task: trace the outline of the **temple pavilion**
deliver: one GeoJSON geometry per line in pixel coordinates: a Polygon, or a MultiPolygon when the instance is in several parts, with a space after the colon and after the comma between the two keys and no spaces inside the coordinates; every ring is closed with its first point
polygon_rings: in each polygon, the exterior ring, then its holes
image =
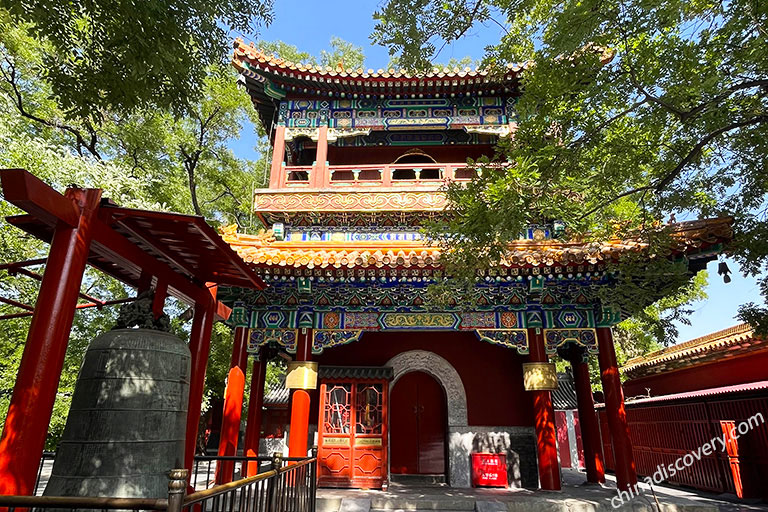
{"type": "MultiPolygon", "coordinates": [[[[176,381],[188,384],[175,398],[188,404],[177,422],[183,457],[167,461],[168,467],[193,469],[213,321],[229,321],[235,332],[221,426],[217,483],[232,479],[231,457],[241,451],[249,458],[258,454],[267,359],[277,356],[289,360],[285,384],[290,390],[289,456],[304,457],[315,444],[318,448],[318,481],[321,486],[382,488],[395,479],[441,482],[467,488],[480,469],[502,486],[559,489],[561,484],[551,392],[558,382],[550,357],[558,353],[572,365],[588,481],[605,480],[601,438],[590,387],[589,357],[599,360],[612,468],[622,489],[633,485],[637,478],[611,330],[625,314],[598,300],[597,290],[613,283],[607,266],[628,252],[643,252],[647,247],[637,238],[590,244],[562,242],[563,222],[528,226],[497,268],[478,269],[475,289],[438,308],[428,297],[429,285],[446,280],[439,248],[424,240],[423,224],[447,216],[443,184],[471,180],[475,173],[466,160],[492,154],[498,140],[515,135],[515,111],[523,66],[492,76],[482,71],[439,70],[417,77],[402,73],[306,67],[273,58],[237,40],[232,58],[274,148],[268,189],[255,190],[253,209],[265,228],[260,234],[240,233],[235,225],[217,232],[200,217],[124,208],[101,196],[101,190],[71,187],[62,195],[29,172],[17,169],[0,170],[3,198],[26,213],[6,218],[11,225],[51,244],[48,258],[0,265],[1,269],[41,280],[36,307],[1,298],[21,311],[2,318],[32,317],[0,442],[0,495],[32,495],[76,309],[145,300],[147,314],[157,320],[169,295],[189,305],[193,315],[189,344],[190,362],[176,381]],[[136,298],[103,301],[80,291],[86,264],[137,290],[136,298]],[[238,444],[248,356],[254,361],[245,438],[238,444]],[[45,263],[43,276],[28,269],[45,263]]],[[[729,219],[713,219],[669,225],[675,242],[667,255],[685,265],[692,274],[704,268],[733,236],[729,219]]],[[[242,473],[253,476],[259,465],[252,459],[242,473]]]]}
{"type": "MultiPolygon", "coordinates": [[[[640,239],[612,240],[597,246],[559,241],[563,223],[532,226],[511,243],[503,266],[478,272],[477,286],[469,299],[436,309],[427,298],[428,285],[445,280],[439,248],[426,242],[421,227],[445,214],[446,199],[440,188],[448,181],[470,181],[475,171],[466,165],[467,157],[491,156],[499,138],[513,136],[522,67],[509,66],[502,77],[480,71],[440,69],[419,77],[400,72],[306,67],[267,55],[237,40],[232,61],[270,137],[273,149],[269,187],[255,191],[254,211],[266,229],[260,234],[240,234],[234,225],[222,230],[223,238],[267,285],[262,289],[220,288],[219,298],[233,308],[232,321],[246,332],[248,351],[255,356],[279,352],[290,355],[287,382],[292,391],[289,442],[291,455],[304,455],[313,443],[319,447],[319,485],[370,488],[385,487],[390,480],[418,475],[459,487],[470,486],[472,453],[505,454],[508,485],[560,489],[551,391],[557,380],[549,357],[560,352],[573,366],[589,481],[603,481],[602,451],[589,382],[588,357],[599,359],[617,478],[623,488],[636,482],[636,476],[611,332],[623,313],[600,303],[595,290],[612,284],[605,267],[626,252],[645,249],[640,239]]],[[[729,221],[716,219],[675,224],[671,228],[677,244],[669,256],[683,260],[692,274],[704,268],[732,237],[729,221]]]]}

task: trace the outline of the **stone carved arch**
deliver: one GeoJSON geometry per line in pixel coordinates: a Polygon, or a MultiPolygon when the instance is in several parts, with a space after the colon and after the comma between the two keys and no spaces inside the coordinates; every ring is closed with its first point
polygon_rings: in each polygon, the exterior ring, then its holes
{"type": "Polygon", "coordinates": [[[468,426],[467,413],[467,401],[465,389],[462,381],[457,371],[447,360],[432,352],[421,350],[412,350],[397,355],[388,361],[385,366],[393,368],[393,378],[389,388],[393,388],[399,378],[409,372],[420,371],[428,374],[435,378],[443,387],[446,393],[448,427],[464,427],[468,426]]]}

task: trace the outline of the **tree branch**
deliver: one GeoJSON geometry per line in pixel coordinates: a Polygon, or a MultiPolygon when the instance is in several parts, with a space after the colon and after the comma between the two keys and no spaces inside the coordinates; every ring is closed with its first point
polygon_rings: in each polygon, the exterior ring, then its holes
{"type": "Polygon", "coordinates": [[[60,123],[53,122],[38,116],[26,110],[22,93],[18,86],[17,77],[17,70],[12,61],[6,56],[4,59],[9,69],[9,73],[2,71],[3,77],[10,86],[13,94],[13,103],[20,115],[25,118],[48,127],[64,131],[74,136],[77,146],[78,152],[82,154],[81,148],[87,149],[98,161],[103,159],[96,148],[97,142],[97,135],[94,129],[89,126],[89,140],[87,143],[85,138],[79,130],[69,125],[60,123]]]}
{"type": "Polygon", "coordinates": [[[741,128],[755,124],[759,124],[768,121],[768,115],[759,115],[749,119],[732,123],[713,131],[706,135],[694,146],[677,166],[664,177],[656,183],[655,188],[656,192],[660,191],[672,182],[681,173],[684,168],[694,160],[707,144],[719,136],[734,129],[741,128]]]}
{"type": "Polygon", "coordinates": [[[759,115],[749,119],[732,123],[713,131],[702,137],[699,141],[675,167],[660,179],[654,183],[640,187],[634,188],[617,195],[600,203],[579,217],[579,221],[591,215],[619,199],[641,192],[646,192],[652,190],[658,193],[675,180],[686,167],[695,160],[695,159],[706,146],[708,144],[721,135],[738,128],[743,128],[752,125],[768,122],[768,115],[759,115]]]}

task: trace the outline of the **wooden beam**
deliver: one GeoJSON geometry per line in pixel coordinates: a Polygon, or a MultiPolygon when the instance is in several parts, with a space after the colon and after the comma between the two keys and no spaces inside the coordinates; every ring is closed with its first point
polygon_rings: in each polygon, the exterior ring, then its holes
{"type": "Polygon", "coordinates": [[[230,316],[233,310],[227,306],[223,302],[217,301],[214,321],[227,321],[230,316]]]}
{"type": "Polygon", "coordinates": [[[18,308],[23,309],[30,312],[34,311],[34,307],[14,300],[3,297],[0,297],[0,302],[2,302],[18,308]]]}
{"type": "Polygon", "coordinates": [[[93,251],[115,262],[125,261],[156,276],[163,275],[167,280],[170,294],[189,304],[200,302],[204,303],[211,300],[210,295],[201,284],[197,284],[183,277],[168,265],[147,254],[122,235],[118,233],[101,219],[94,219],[94,240],[92,246],[93,251]]]}
{"type": "MultiPolygon", "coordinates": [[[[103,306],[107,306],[123,304],[135,301],[137,298],[126,298],[124,299],[118,299],[94,303],[77,304],[75,307],[76,310],[85,309],[89,309],[95,307],[101,309],[103,306]]],[[[33,315],[33,311],[29,312],[26,312],[3,315],[0,316],[0,320],[28,317],[33,315]]]]}
{"type": "MultiPolygon", "coordinates": [[[[9,269],[8,271],[10,275],[21,274],[34,279],[42,282],[43,278],[41,274],[25,269],[27,268],[19,267],[21,268],[9,269]]],[[[97,304],[104,302],[85,293],[79,292],[78,294],[80,298],[93,302],[97,304]]]]}
{"type": "Polygon", "coordinates": [[[55,226],[58,221],[63,222],[69,226],[73,227],[77,225],[80,214],[80,207],[71,199],[64,196],[35,176],[23,169],[5,169],[0,171],[0,181],[2,185],[4,198],[11,203],[51,226],[55,226]]]}
{"type": "Polygon", "coordinates": [[[25,261],[8,263],[0,265],[0,270],[8,270],[43,264],[47,261],[47,258],[37,258],[39,259],[27,260],[25,261]]]}
{"type": "Polygon", "coordinates": [[[224,252],[230,255],[233,262],[256,289],[261,290],[266,289],[266,284],[240,256],[236,253],[232,247],[223,240],[208,223],[203,223],[203,225],[198,227],[201,234],[213,245],[217,247],[224,252]]]}
{"type": "Polygon", "coordinates": [[[158,253],[178,268],[178,269],[191,276],[195,275],[194,270],[189,268],[186,263],[176,258],[160,245],[149,238],[141,234],[139,230],[129,224],[123,219],[118,219],[118,222],[121,228],[128,232],[130,235],[146,245],[158,253]]]}

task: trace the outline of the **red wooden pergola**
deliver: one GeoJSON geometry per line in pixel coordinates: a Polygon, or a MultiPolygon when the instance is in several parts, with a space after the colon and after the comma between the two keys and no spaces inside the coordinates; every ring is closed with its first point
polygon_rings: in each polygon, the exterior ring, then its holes
{"type": "MultiPolygon", "coordinates": [[[[81,296],[80,287],[86,264],[96,268],[139,291],[154,290],[153,312],[159,317],[167,296],[174,296],[195,308],[189,344],[192,357],[188,415],[186,430],[185,467],[192,468],[213,320],[229,318],[230,309],[216,300],[217,285],[263,289],[264,283],[201,217],[122,208],[101,197],[101,189],[70,188],[62,195],[24,169],[0,170],[0,179],[5,199],[28,213],[7,218],[8,222],[40,239],[50,243],[50,250],[34,310],[23,304],[11,304],[26,310],[18,315],[33,316],[0,443],[0,495],[31,495],[33,490],[39,459],[44,446],[74,314],[81,296]]],[[[26,268],[33,261],[4,267],[20,273],[31,274],[26,268]]],[[[108,302],[86,297],[95,308],[108,302]]]]}

